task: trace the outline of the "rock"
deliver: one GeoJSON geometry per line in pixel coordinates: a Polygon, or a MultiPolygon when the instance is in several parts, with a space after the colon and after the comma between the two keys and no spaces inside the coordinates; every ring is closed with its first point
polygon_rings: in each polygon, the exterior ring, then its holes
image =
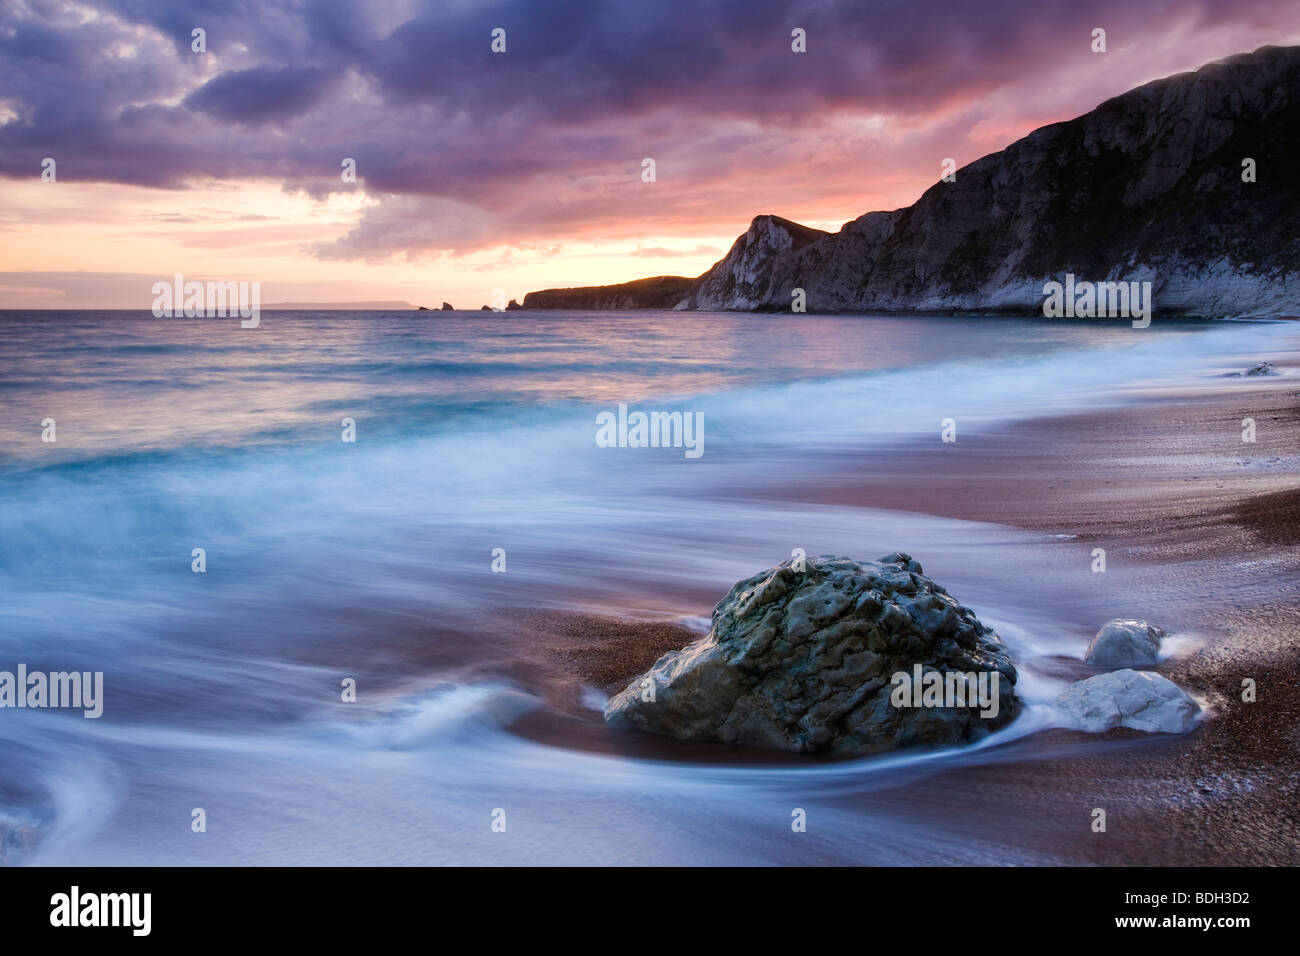
{"type": "Polygon", "coordinates": [[[702,309],[725,304],[728,309],[754,310],[759,309],[789,309],[792,301],[792,289],[798,285],[793,274],[787,276],[771,268],[772,261],[785,254],[792,254],[832,234],[771,215],[760,215],[753,220],[747,232],[735,242],[725,258],[702,277],[692,295],[702,309]]]}
{"type": "Polygon", "coordinates": [[[857,562],[844,557],[807,558],[803,571],[792,560],[736,584],[715,608],[708,636],[664,657],[609,701],[604,714],[607,722],[682,738],[775,748],[806,753],[869,754],[913,746],[935,746],[971,742],[1012,720],[1020,707],[1015,691],[1017,673],[999,637],[922,572],[921,564],[898,552],[875,562],[857,562]],[[914,706],[921,702],[895,690],[901,678],[926,682],[957,674],[984,675],[985,703],[997,702],[981,717],[981,706],[914,706]]]}
{"type": "Polygon", "coordinates": [[[1101,666],[1121,666],[1152,665],[1156,663],[1162,640],[1166,635],[1162,629],[1142,620],[1116,619],[1107,623],[1098,631],[1085,652],[1085,663],[1101,666]]]}
{"type": "Polygon", "coordinates": [[[1277,374],[1276,370],[1270,361],[1260,361],[1250,368],[1243,371],[1226,373],[1227,377],[1262,376],[1273,375],[1277,374]]]}
{"type": "Polygon", "coordinates": [[[449,303],[444,301],[441,306],[441,311],[452,311],[454,310],[453,306],[449,303]]]}
{"type": "Polygon", "coordinates": [[[514,299],[511,299],[506,307],[506,311],[513,311],[522,310],[522,306],[514,299]]]}
{"type": "Polygon", "coordinates": [[[428,307],[420,306],[417,309],[417,311],[431,311],[428,307]]]}
{"type": "Polygon", "coordinates": [[[480,311],[492,311],[491,307],[487,305],[482,305],[480,311]]]}
{"type": "Polygon", "coordinates": [[[1097,732],[1120,726],[1153,733],[1186,733],[1195,726],[1200,710],[1199,705],[1173,682],[1154,672],[1125,669],[1095,676],[1076,682],[1054,700],[1053,704],[1068,726],[1084,731],[1097,732]]]}

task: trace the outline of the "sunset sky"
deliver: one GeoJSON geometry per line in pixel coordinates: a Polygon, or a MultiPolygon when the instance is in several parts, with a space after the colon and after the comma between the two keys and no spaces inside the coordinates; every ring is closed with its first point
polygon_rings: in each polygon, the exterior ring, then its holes
{"type": "Polygon", "coordinates": [[[772,213],[832,231],[863,212],[909,204],[937,179],[945,156],[963,165],[1049,122],[1073,117],[1140,83],[1266,44],[1300,44],[1300,4],[1295,0],[878,2],[504,0],[500,2],[245,2],[130,0],[108,3],[6,0],[0,12],[0,308],[150,308],[152,282],[173,276],[261,280],[262,302],[395,299],[478,309],[498,288],[515,299],[536,288],[616,282],[658,274],[698,275],[718,259],[757,213],[772,213]],[[807,30],[807,53],[791,51],[791,30],[807,30]],[[1091,31],[1107,31],[1107,53],[1091,52],[1091,31]],[[356,159],[357,183],[340,179],[343,158],[356,159]],[[490,51],[492,29],[506,30],[506,53],[490,51]],[[41,181],[43,158],[56,160],[57,182],[41,181]],[[206,30],[207,53],[190,49],[195,27],[206,30]],[[656,160],[656,182],[641,181],[645,157],[656,160]]]}

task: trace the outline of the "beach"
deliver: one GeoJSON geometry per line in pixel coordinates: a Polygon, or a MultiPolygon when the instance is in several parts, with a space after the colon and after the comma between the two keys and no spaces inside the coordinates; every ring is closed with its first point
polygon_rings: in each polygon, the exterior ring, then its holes
{"type": "MultiPolygon", "coordinates": [[[[1162,663],[1157,670],[1208,704],[1210,716],[1194,733],[1180,737],[1152,736],[1120,729],[1108,735],[1118,745],[1110,752],[1070,754],[1085,734],[1051,729],[987,757],[986,765],[942,772],[871,797],[901,807],[946,803],[950,792],[962,793],[967,824],[1031,852],[1049,848],[1063,863],[1125,865],[1295,865],[1300,859],[1300,571],[1300,391],[1243,379],[1208,396],[1154,396],[1132,406],[1097,413],[1042,419],[982,435],[959,450],[930,441],[914,441],[872,460],[862,471],[813,488],[791,490],[792,500],[883,508],[1007,525],[1061,537],[1059,547],[1080,552],[1080,569],[1088,574],[1091,547],[1105,546],[1113,575],[1132,562],[1143,566],[1141,593],[1128,598],[1173,631],[1197,631],[1203,641],[1194,651],[1162,663]],[[1111,838],[1090,831],[1088,811],[1096,805],[1108,809],[1111,838]],[[1260,689],[1256,703],[1241,702],[1241,679],[1252,678],[1260,689]],[[1245,417],[1257,422],[1256,443],[1240,442],[1245,417]]],[[[541,630],[576,639],[565,662],[580,680],[618,690],[674,642],[662,625],[553,617],[541,630]]],[[[1077,661],[1062,658],[1061,673],[1087,676],[1077,661]]]]}
{"type": "MultiPolygon", "coordinates": [[[[1296,616],[1297,330],[1289,323],[1186,323],[1144,330],[993,320],[810,317],[815,336],[779,317],[568,314],[506,325],[491,317],[332,316],[275,318],[264,371],[249,372],[230,329],[87,318],[61,342],[63,354],[91,347],[114,365],[51,399],[66,447],[9,446],[0,573],[11,596],[0,643],[15,664],[105,672],[102,718],[10,710],[1,728],[14,772],[0,787],[0,817],[23,834],[9,862],[97,864],[229,863],[1088,864],[1295,863],[1297,760],[1296,616]],[[735,582],[789,558],[794,549],[866,560],[905,550],[1001,635],[1018,668],[1023,714],[976,745],[854,759],[805,756],[609,728],[603,704],[664,654],[704,635],[712,608],[735,582]],[[1086,733],[1053,727],[1052,698],[1090,673],[1082,652],[1100,625],[1115,617],[1144,617],[1171,633],[1157,670],[1196,697],[1206,714],[1190,734],[1086,733]],[[598,446],[597,416],[622,404],[702,413],[704,453],[598,446]],[[197,805],[222,826],[220,841],[190,837],[187,819],[197,805]],[[288,382],[276,406],[233,415],[273,380],[288,382]],[[158,360],[176,364],[167,383],[142,385],[137,363],[158,360]],[[340,443],[336,426],[344,414],[357,420],[357,443],[340,443]],[[509,840],[487,827],[494,808],[510,814],[509,840]],[[1267,358],[1277,375],[1229,376],[1267,358]],[[707,360],[706,342],[731,344],[727,362],[707,360]],[[790,832],[791,808],[807,810],[808,832],[790,832]],[[207,573],[191,571],[194,546],[207,547],[207,573]],[[941,441],[941,420],[952,415],[958,441],[941,441]],[[1256,681],[1257,702],[1240,701],[1244,678],[1256,681]],[[1107,832],[1091,831],[1095,809],[1107,810],[1107,832]],[[1242,419],[1255,419],[1255,442],[1242,442],[1242,419]],[[339,698],[346,679],[359,688],[355,703],[339,698]]],[[[27,364],[61,380],[38,322],[27,364]]],[[[15,378],[14,405],[28,401],[27,385],[15,378]]]]}
{"type": "Polygon", "coordinates": [[[856,490],[860,500],[1074,536],[1069,547],[1105,546],[1111,563],[1138,562],[1154,571],[1142,602],[1172,628],[1205,632],[1206,643],[1185,657],[1163,663],[1158,671],[1210,703],[1213,715],[1194,734],[1172,740],[1135,740],[1132,750],[1076,760],[1033,760],[1012,769],[1019,797],[1003,794],[1025,813],[1026,840],[1055,834],[1070,862],[1137,865],[1295,865],[1300,859],[1300,553],[1294,546],[1300,538],[1300,391],[1244,389],[1196,399],[1157,398],[1121,411],[1041,421],[999,436],[931,481],[917,481],[936,463],[914,448],[895,477],[875,473],[856,490]],[[1077,808],[1090,800],[1122,820],[1123,841],[1106,841],[1079,825],[1077,808]],[[1250,417],[1260,426],[1254,446],[1240,443],[1242,419],[1250,417]],[[1255,704],[1241,702],[1242,678],[1252,678],[1262,690],[1255,704]]]}

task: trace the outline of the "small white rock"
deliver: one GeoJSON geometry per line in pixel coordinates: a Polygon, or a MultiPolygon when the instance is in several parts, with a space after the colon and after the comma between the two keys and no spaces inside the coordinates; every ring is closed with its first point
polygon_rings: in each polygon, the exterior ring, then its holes
{"type": "Polygon", "coordinates": [[[1166,635],[1162,629],[1143,620],[1125,619],[1115,619],[1104,625],[1097,633],[1086,650],[1084,659],[1086,663],[1102,666],[1133,666],[1156,664],[1162,640],[1166,635]]]}
{"type": "Polygon", "coordinates": [[[1069,727],[1090,732],[1100,732],[1118,726],[1156,733],[1184,734],[1194,727],[1200,713],[1200,706],[1177,685],[1157,673],[1123,669],[1075,682],[1053,701],[1053,705],[1069,727]]]}

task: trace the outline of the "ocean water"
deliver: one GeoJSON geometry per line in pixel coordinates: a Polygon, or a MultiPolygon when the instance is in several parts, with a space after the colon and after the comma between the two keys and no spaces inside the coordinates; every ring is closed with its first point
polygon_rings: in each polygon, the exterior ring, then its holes
{"type": "MultiPolygon", "coordinates": [[[[1293,333],[1284,323],[1156,322],[1151,327],[996,318],[892,318],[658,313],[265,313],[257,330],[228,319],[163,319],[123,312],[0,313],[0,669],[104,671],[104,717],[92,721],[68,711],[0,709],[0,827],[29,826],[40,838],[21,862],[55,864],[1049,862],[954,821],[960,816],[890,798],[892,789],[941,767],[1003,759],[1049,719],[1039,707],[976,749],[866,761],[766,765],[602,754],[516,734],[513,722],[552,704],[529,680],[530,650],[506,622],[511,611],[570,610],[699,624],[734,581],[788,558],[793,548],[871,558],[904,549],[998,630],[1022,662],[1072,648],[1114,591],[1075,594],[1070,549],[1011,529],[866,508],[788,504],[772,493],[837,469],[865,466],[909,438],[939,436],[942,419],[955,418],[960,438],[1008,422],[1205,386],[1276,351],[1293,333]],[[599,447],[596,416],[619,408],[703,415],[702,449],[599,447]],[[805,807],[820,826],[792,835],[790,808],[805,807]],[[357,680],[358,702],[340,700],[342,679],[357,680]],[[193,809],[206,811],[208,832],[191,832],[193,809]],[[491,831],[495,809],[507,811],[507,833],[491,831]],[[205,549],[206,572],[191,571],[194,548],[205,549]],[[42,441],[45,420],[55,420],[56,441],[42,441]]],[[[1029,666],[1021,688],[1033,704],[1059,686],[1029,666]]],[[[584,688],[591,723],[599,723],[600,690],[584,688]]]]}

